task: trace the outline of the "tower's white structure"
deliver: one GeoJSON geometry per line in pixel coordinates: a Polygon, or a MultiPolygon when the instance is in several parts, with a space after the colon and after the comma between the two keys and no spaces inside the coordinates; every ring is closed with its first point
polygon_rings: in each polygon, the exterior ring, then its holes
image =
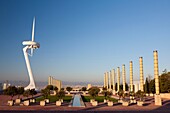
{"type": "Polygon", "coordinates": [[[33,21],[32,32],[32,40],[30,41],[23,41],[22,43],[25,47],[24,46],[23,51],[25,59],[28,72],[29,78],[30,78],[30,82],[28,86],[24,88],[25,90],[30,89],[35,89],[35,87],[36,89],[35,84],[31,68],[29,60],[28,55],[31,56],[33,55],[33,51],[34,49],[38,49],[40,46],[40,44],[34,41],[34,36],[35,22],[35,17],[33,21]],[[28,52],[30,49],[31,53],[28,53],[28,52]]]}

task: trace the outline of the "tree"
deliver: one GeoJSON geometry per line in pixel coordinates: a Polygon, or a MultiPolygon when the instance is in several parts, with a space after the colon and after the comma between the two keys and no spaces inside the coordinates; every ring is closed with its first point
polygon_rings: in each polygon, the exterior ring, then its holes
{"type": "Polygon", "coordinates": [[[14,86],[9,86],[5,91],[4,89],[4,94],[11,96],[11,101],[16,94],[17,96],[17,88],[14,86]]]}
{"type": "Polygon", "coordinates": [[[34,90],[36,89],[31,89],[30,92],[30,96],[31,94],[33,99],[33,96],[37,94],[38,93],[34,90]]]}
{"type": "Polygon", "coordinates": [[[53,90],[53,85],[48,85],[47,84],[46,89],[53,90]]]}
{"type": "Polygon", "coordinates": [[[149,86],[149,91],[154,94],[155,92],[155,79],[154,79],[150,81],[149,86]]]}
{"type": "Polygon", "coordinates": [[[72,91],[72,88],[70,87],[66,87],[66,89],[68,92],[72,91]]]}
{"type": "Polygon", "coordinates": [[[159,80],[160,84],[160,92],[163,93],[168,93],[170,90],[170,72],[168,73],[167,72],[163,73],[160,77],[160,82],[159,80]]]}
{"type": "Polygon", "coordinates": [[[110,97],[112,94],[113,93],[106,90],[103,90],[102,93],[104,95],[105,99],[110,99],[110,97]]]}
{"type": "Polygon", "coordinates": [[[97,96],[100,90],[98,87],[91,87],[89,90],[89,94],[94,98],[97,96]]]}
{"type": "Polygon", "coordinates": [[[127,85],[129,84],[125,83],[125,91],[128,91],[129,86],[127,85]]]}
{"type": "Polygon", "coordinates": [[[30,90],[28,89],[29,90],[25,90],[23,94],[23,96],[27,97],[27,100],[30,94],[30,90]]]}
{"type": "Polygon", "coordinates": [[[82,87],[82,91],[86,91],[88,89],[86,87],[82,87]]]}
{"type": "Polygon", "coordinates": [[[57,86],[56,88],[55,86],[54,89],[57,93],[58,89],[57,86]]]}
{"type": "Polygon", "coordinates": [[[117,88],[117,82],[115,85],[115,91],[119,90],[117,88]]]}
{"type": "Polygon", "coordinates": [[[149,85],[148,78],[146,78],[145,85],[144,84],[145,93],[150,93],[149,88],[150,86],[149,85]]]}
{"type": "Polygon", "coordinates": [[[62,91],[64,91],[64,88],[61,88],[62,91]]]}
{"type": "Polygon", "coordinates": [[[61,90],[58,92],[57,92],[56,96],[60,99],[62,99],[65,95],[65,91],[61,90]]]}
{"type": "Polygon", "coordinates": [[[140,98],[140,101],[143,101],[143,97],[145,96],[144,91],[143,93],[140,89],[138,92],[137,91],[135,95],[139,98],[140,98]]]}
{"type": "Polygon", "coordinates": [[[44,89],[42,89],[41,92],[44,98],[47,99],[49,94],[50,94],[50,90],[46,88],[44,89]]]}
{"type": "Polygon", "coordinates": [[[125,91],[121,90],[118,92],[119,97],[120,98],[118,99],[123,98],[124,94],[124,92],[125,91]]]}
{"type": "Polygon", "coordinates": [[[20,94],[21,96],[24,92],[24,87],[18,87],[17,89],[18,99],[20,99],[20,94]]]}

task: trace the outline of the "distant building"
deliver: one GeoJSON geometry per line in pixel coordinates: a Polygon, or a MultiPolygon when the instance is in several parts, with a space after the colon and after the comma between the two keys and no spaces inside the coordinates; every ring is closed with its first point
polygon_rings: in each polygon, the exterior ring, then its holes
{"type": "Polygon", "coordinates": [[[91,88],[93,86],[90,84],[87,85],[87,90],[91,88]]]}
{"type": "Polygon", "coordinates": [[[134,86],[134,90],[135,94],[139,89],[140,91],[140,81],[133,81],[134,86]]]}
{"type": "Polygon", "coordinates": [[[63,83],[59,80],[55,79],[51,76],[49,76],[48,81],[48,85],[52,85],[58,88],[58,90],[61,90],[62,84],[63,83]]]}

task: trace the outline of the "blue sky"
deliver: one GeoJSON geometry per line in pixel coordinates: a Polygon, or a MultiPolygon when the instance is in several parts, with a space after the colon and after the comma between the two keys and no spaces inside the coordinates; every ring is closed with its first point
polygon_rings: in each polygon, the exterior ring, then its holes
{"type": "Polygon", "coordinates": [[[9,80],[23,80],[28,81],[28,76],[22,49],[23,48],[22,41],[31,39],[32,20],[34,16],[36,17],[35,36],[35,41],[39,42],[41,46],[34,52],[34,56],[30,58],[33,74],[36,81],[47,81],[48,76],[51,75],[57,79],[64,81],[87,81],[92,83],[97,81],[102,82],[103,80],[104,72],[109,71],[114,68],[121,67],[125,63],[127,80],[129,82],[129,61],[133,60],[134,79],[139,80],[139,57],[142,56],[144,61],[144,71],[145,77],[149,74],[153,76],[153,50],[158,50],[159,58],[159,71],[161,74],[164,69],[170,70],[170,65],[169,61],[170,55],[170,48],[169,44],[170,40],[170,0],[0,0],[0,37],[1,41],[0,48],[1,53],[0,58],[0,81],[9,80]]]}

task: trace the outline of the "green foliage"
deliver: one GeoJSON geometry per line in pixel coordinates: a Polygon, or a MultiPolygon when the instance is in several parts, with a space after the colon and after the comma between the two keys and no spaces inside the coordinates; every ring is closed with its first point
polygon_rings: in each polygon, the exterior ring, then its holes
{"type": "Polygon", "coordinates": [[[68,92],[72,91],[72,88],[70,87],[66,87],[66,89],[68,92]]]}
{"type": "Polygon", "coordinates": [[[25,90],[23,94],[23,96],[27,97],[28,98],[30,94],[30,90],[28,89],[29,90],[25,90]]]}
{"type": "Polygon", "coordinates": [[[83,88],[80,90],[85,91],[88,89],[86,87],[81,87],[83,88]]]}
{"type": "MultiPolygon", "coordinates": [[[[104,96],[97,96],[96,95],[95,100],[99,102],[103,102],[105,98],[104,96]]],[[[90,96],[82,96],[83,101],[86,102],[90,102],[90,99],[94,99],[90,96]]],[[[117,102],[117,99],[111,98],[108,100],[115,102],[117,102]]]]}
{"type": "Polygon", "coordinates": [[[33,99],[33,96],[37,94],[38,93],[34,90],[36,89],[31,89],[30,92],[30,96],[31,94],[33,99]]]}
{"type": "Polygon", "coordinates": [[[154,94],[155,92],[155,79],[154,79],[150,81],[149,86],[149,91],[154,94]]]}
{"type": "Polygon", "coordinates": [[[49,94],[50,94],[50,90],[46,88],[44,89],[42,89],[41,92],[44,98],[47,99],[49,94]]]}
{"type": "Polygon", "coordinates": [[[88,93],[94,98],[97,96],[100,90],[98,87],[92,87],[90,88],[88,93]]]}
{"type": "Polygon", "coordinates": [[[103,90],[102,93],[104,95],[105,99],[110,99],[110,97],[112,94],[113,93],[105,90],[103,90]]]}
{"type": "Polygon", "coordinates": [[[61,88],[62,91],[64,91],[64,88],[61,88]]]}
{"type": "Polygon", "coordinates": [[[52,90],[53,90],[53,85],[47,85],[45,89],[52,90]]]}
{"type": "Polygon", "coordinates": [[[107,90],[107,88],[105,87],[101,88],[104,90],[107,90]]]}
{"type": "Polygon", "coordinates": [[[135,95],[139,98],[140,98],[140,101],[142,101],[145,95],[145,93],[140,90],[138,92],[137,91],[135,95]]]}
{"type": "Polygon", "coordinates": [[[117,82],[115,85],[115,91],[119,90],[117,88],[117,82]]]}
{"type": "Polygon", "coordinates": [[[149,91],[150,87],[149,83],[148,78],[146,78],[145,85],[144,84],[144,89],[145,93],[150,93],[150,89],[149,91]]]}
{"type": "Polygon", "coordinates": [[[17,96],[17,88],[14,86],[9,86],[5,91],[4,89],[4,94],[7,95],[11,96],[11,101],[16,94],[17,96]]]}
{"type": "Polygon", "coordinates": [[[61,98],[65,97],[65,91],[61,90],[59,92],[58,91],[56,95],[59,99],[63,99],[61,98]]]}
{"type": "Polygon", "coordinates": [[[135,96],[135,95],[134,91],[130,91],[129,94],[129,96],[135,96]]]}
{"type": "Polygon", "coordinates": [[[56,88],[55,86],[54,89],[57,93],[58,89],[57,86],[56,88]]]}
{"type": "MultiPolygon", "coordinates": [[[[129,88],[127,83],[125,83],[125,91],[128,91],[128,87],[129,88]]],[[[123,84],[120,85],[120,90],[123,90],[123,84]]]]}
{"type": "Polygon", "coordinates": [[[24,87],[18,87],[17,90],[18,98],[20,98],[20,94],[21,96],[24,92],[24,87]]]}
{"type": "Polygon", "coordinates": [[[119,98],[119,99],[124,97],[124,92],[125,91],[121,90],[118,92],[119,98]]]}
{"type": "MultiPolygon", "coordinates": [[[[58,97],[49,95],[48,98],[50,101],[51,102],[55,102],[59,100],[59,98],[58,97]]],[[[63,96],[63,101],[68,102],[70,102],[72,98],[72,96],[65,96],[64,98],[63,96]]],[[[44,100],[44,97],[38,97],[40,98],[36,98],[36,102],[41,102],[39,101],[44,100]]]]}
{"type": "Polygon", "coordinates": [[[160,77],[160,82],[159,80],[160,84],[160,92],[163,93],[169,93],[170,91],[170,72],[167,73],[166,70],[165,71],[160,77]]]}

